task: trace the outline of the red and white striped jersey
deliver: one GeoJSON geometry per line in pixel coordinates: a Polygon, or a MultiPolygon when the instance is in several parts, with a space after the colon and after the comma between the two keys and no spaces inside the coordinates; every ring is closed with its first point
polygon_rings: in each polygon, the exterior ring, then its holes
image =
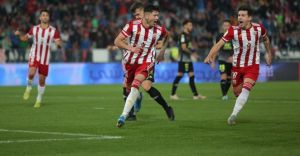
{"type": "Polygon", "coordinates": [[[251,27],[245,30],[238,26],[231,26],[223,36],[222,38],[225,42],[232,41],[233,46],[234,50],[233,59],[233,66],[236,67],[245,67],[250,66],[255,64],[259,64],[260,60],[259,43],[259,41],[261,37],[265,37],[267,35],[266,32],[265,28],[260,24],[255,23],[251,23],[252,25],[251,27]]]}
{"type": "Polygon", "coordinates": [[[52,26],[49,25],[49,27],[45,29],[41,28],[41,26],[40,25],[36,25],[31,28],[27,34],[27,35],[29,38],[33,38],[33,43],[30,51],[29,58],[31,58],[31,60],[35,60],[39,62],[40,62],[40,64],[48,65],[49,64],[50,56],[50,45],[53,40],[57,40],[61,38],[60,37],[58,30],[52,26]]]}
{"type": "Polygon", "coordinates": [[[122,34],[128,38],[128,44],[134,47],[143,47],[143,51],[141,53],[137,54],[129,51],[130,50],[125,50],[123,54],[123,63],[126,64],[141,64],[145,62],[150,62],[150,63],[155,61],[156,46],[158,41],[162,38],[167,36],[167,33],[166,28],[158,25],[156,25],[150,28],[146,28],[142,25],[142,21],[141,19],[131,20],[128,24],[126,24],[122,31],[122,34]]]}

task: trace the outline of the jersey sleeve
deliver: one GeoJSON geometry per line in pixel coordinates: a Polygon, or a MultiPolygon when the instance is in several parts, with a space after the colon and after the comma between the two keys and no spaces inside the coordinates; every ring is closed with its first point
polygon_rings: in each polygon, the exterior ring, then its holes
{"type": "Polygon", "coordinates": [[[31,27],[29,31],[28,31],[26,35],[30,38],[32,37],[33,33],[33,27],[31,27]]]}
{"type": "Polygon", "coordinates": [[[133,26],[132,22],[127,23],[125,26],[124,26],[122,30],[122,34],[127,37],[130,37],[132,34],[132,26],[133,28],[132,24],[133,26]]]}
{"type": "Polygon", "coordinates": [[[186,42],[186,37],[184,33],[183,32],[180,36],[180,44],[185,44],[186,42]]]}
{"type": "Polygon", "coordinates": [[[234,35],[233,31],[233,27],[231,26],[224,34],[222,38],[222,41],[223,39],[226,43],[227,42],[232,40],[234,35]]]}
{"type": "Polygon", "coordinates": [[[261,36],[264,37],[268,34],[267,33],[266,30],[262,24],[260,24],[261,30],[261,36]]]}
{"type": "Polygon", "coordinates": [[[56,40],[60,39],[60,34],[58,30],[56,29],[54,34],[54,38],[53,36],[54,40],[56,40]]]}

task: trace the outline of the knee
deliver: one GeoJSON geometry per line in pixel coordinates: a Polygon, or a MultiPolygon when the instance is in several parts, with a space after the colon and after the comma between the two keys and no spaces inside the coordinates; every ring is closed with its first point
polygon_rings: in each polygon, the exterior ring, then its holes
{"type": "Polygon", "coordinates": [[[146,81],[145,80],[142,84],[143,89],[147,92],[149,91],[152,85],[152,83],[146,81]]]}
{"type": "Polygon", "coordinates": [[[182,71],[181,73],[180,71],[177,75],[177,77],[182,77],[183,75],[182,71]]]}
{"type": "Polygon", "coordinates": [[[33,73],[29,73],[28,76],[28,77],[31,81],[33,79],[35,74],[33,73]]]}
{"type": "Polygon", "coordinates": [[[41,77],[40,75],[39,81],[39,85],[43,87],[44,85],[45,87],[45,77],[41,77]]]}
{"type": "Polygon", "coordinates": [[[240,89],[234,88],[233,91],[234,95],[237,97],[240,95],[241,91],[240,89]]]}

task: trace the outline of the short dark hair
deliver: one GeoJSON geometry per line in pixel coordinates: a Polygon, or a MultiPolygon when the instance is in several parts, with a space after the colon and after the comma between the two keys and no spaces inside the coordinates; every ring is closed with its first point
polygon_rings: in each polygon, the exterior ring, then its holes
{"type": "Polygon", "coordinates": [[[144,12],[151,12],[156,11],[160,12],[160,10],[158,6],[150,5],[148,5],[144,7],[144,12]]]}
{"type": "Polygon", "coordinates": [[[40,15],[44,12],[48,13],[48,14],[50,17],[50,13],[48,9],[43,9],[41,10],[40,11],[40,15]]]}
{"type": "Polygon", "coordinates": [[[132,4],[130,8],[131,13],[133,14],[136,10],[141,8],[142,10],[144,7],[143,3],[139,2],[136,2],[132,4]]]}
{"type": "Polygon", "coordinates": [[[253,11],[252,10],[249,6],[245,5],[243,5],[239,7],[238,10],[239,11],[247,11],[248,16],[252,16],[253,11]]]}
{"type": "Polygon", "coordinates": [[[189,19],[185,19],[187,20],[184,20],[182,24],[183,24],[183,26],[189,23],[191,23],[193,22],[189,19]]]}

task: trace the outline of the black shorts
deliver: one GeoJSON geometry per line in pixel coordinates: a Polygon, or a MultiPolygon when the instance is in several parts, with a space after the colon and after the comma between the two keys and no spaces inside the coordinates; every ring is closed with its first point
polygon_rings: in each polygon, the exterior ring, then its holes
{"type": "Polygon", "coordinates": [[[194,72],[193,63],[191,62],[178,62],[178,72],[186,73],[189,72],[194,72]]]}
{"type": "Polygon", "coordinates": [[[145,79],[148,80],[152,82],[155,82],[154,78],[155,66],[153,66],[153,70],[149,71],[148,77],[145,79]]]}
{"type": "Polygon", "coordinates": [[[219,70],[220,74],[224,74],[225,73],[229,76],[231,76],[232,64],[233,63],[229,63],[224,61],[219,60],[219,70]]]}

